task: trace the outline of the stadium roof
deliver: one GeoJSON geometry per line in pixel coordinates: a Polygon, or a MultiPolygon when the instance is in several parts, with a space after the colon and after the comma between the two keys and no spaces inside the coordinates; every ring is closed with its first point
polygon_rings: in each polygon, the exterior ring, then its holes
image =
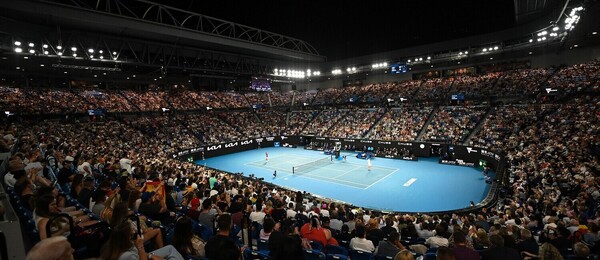
{"type": "MultiPolygon", "coordinates": [[[[161,1],[165,4],[219,18],[279,33],[307,41],[331,61],[459,38],[497,31],[517,25],[517,14],[522,17],[525,12],[531,14],[545,11],[551,1],[540,1],[538,5],[525,3],[527,0],[508,1],[504,0],[466,1],[344,1],[337,0],[327,1],[234,1],[230,0],[212,1],[182,0],[184,1],[161,1]]],[[[519,22],[527,20],[523,18],[519,22]]]]}

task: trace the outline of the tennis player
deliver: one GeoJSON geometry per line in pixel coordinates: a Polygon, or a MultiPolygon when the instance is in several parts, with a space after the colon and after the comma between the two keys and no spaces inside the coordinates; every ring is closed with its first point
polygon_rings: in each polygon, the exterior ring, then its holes
{"type": "Polygon", "coordinates": [[[372,165],[370,158],[368,160],[367,158],[368,170],[369,171],[371,171],[372,165]]]}
{"type": "Polygon", "coordinates": [[[269,159],[269,157],[268,152],[265,152],[265,160],[268,161],[269,159]]]}

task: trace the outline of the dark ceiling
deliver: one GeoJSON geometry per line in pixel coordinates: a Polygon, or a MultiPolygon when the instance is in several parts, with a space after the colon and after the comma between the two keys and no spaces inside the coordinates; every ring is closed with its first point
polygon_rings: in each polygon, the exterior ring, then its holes
{"type": "MultiPolygon", "coordinates": [[[[465,1],[344,1],[337,0],[329,1],[234,1],[230,0],[214,1],[184,0],[178,1],[161,0],[164,4],[255,27],[298,38],[308,42],[331,61],[447,40],[497,31],[516,25],[514,2],[505,0],[465,1]]],[[[524,10],[519,7],[517,11],[524,10]]]]}

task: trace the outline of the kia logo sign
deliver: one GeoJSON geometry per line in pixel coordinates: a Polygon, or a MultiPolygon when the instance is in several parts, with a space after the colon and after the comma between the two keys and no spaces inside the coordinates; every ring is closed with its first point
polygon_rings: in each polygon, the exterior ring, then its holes
{"type": "Polygon", "coordinates": [[[221,145],[217,145],[215,146],[211,146],[207,147],[207,151],[213,151],[221,148],[221,145]]]}

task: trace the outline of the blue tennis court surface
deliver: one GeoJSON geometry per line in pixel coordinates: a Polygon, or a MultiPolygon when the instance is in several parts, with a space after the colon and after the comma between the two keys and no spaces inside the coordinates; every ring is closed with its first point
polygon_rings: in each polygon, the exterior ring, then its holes
{"type": "Polygon", "coordinates": [[[353,153],[341,153],[348,156],[346,161],[333,158],[321,152],[296,148],[271,147],[215,157],[195,162],[230,172],[243,172],[245,176],[252,174],[274,184],[296,190],[302,190],[317,195],[338,200],[358,206],[383,210],[406,212],[426,212],[452,210],[468,207],[470,201],[479,202],[485,198],[490,186],[485,183],[481,170],[473,168],[438,164],[437,158],[419,158],[419,162],[382,158],[371,159],[372,165],[370,171],[366,160],[355,158],[353,153]],[[269,160],[266,160],[265,152],[269,153],[269,160]],[[273,178],[273,172],[277,170],[277,177],[273,178]],[[292,166],[295,170],[292,174],[292,166]]]}

